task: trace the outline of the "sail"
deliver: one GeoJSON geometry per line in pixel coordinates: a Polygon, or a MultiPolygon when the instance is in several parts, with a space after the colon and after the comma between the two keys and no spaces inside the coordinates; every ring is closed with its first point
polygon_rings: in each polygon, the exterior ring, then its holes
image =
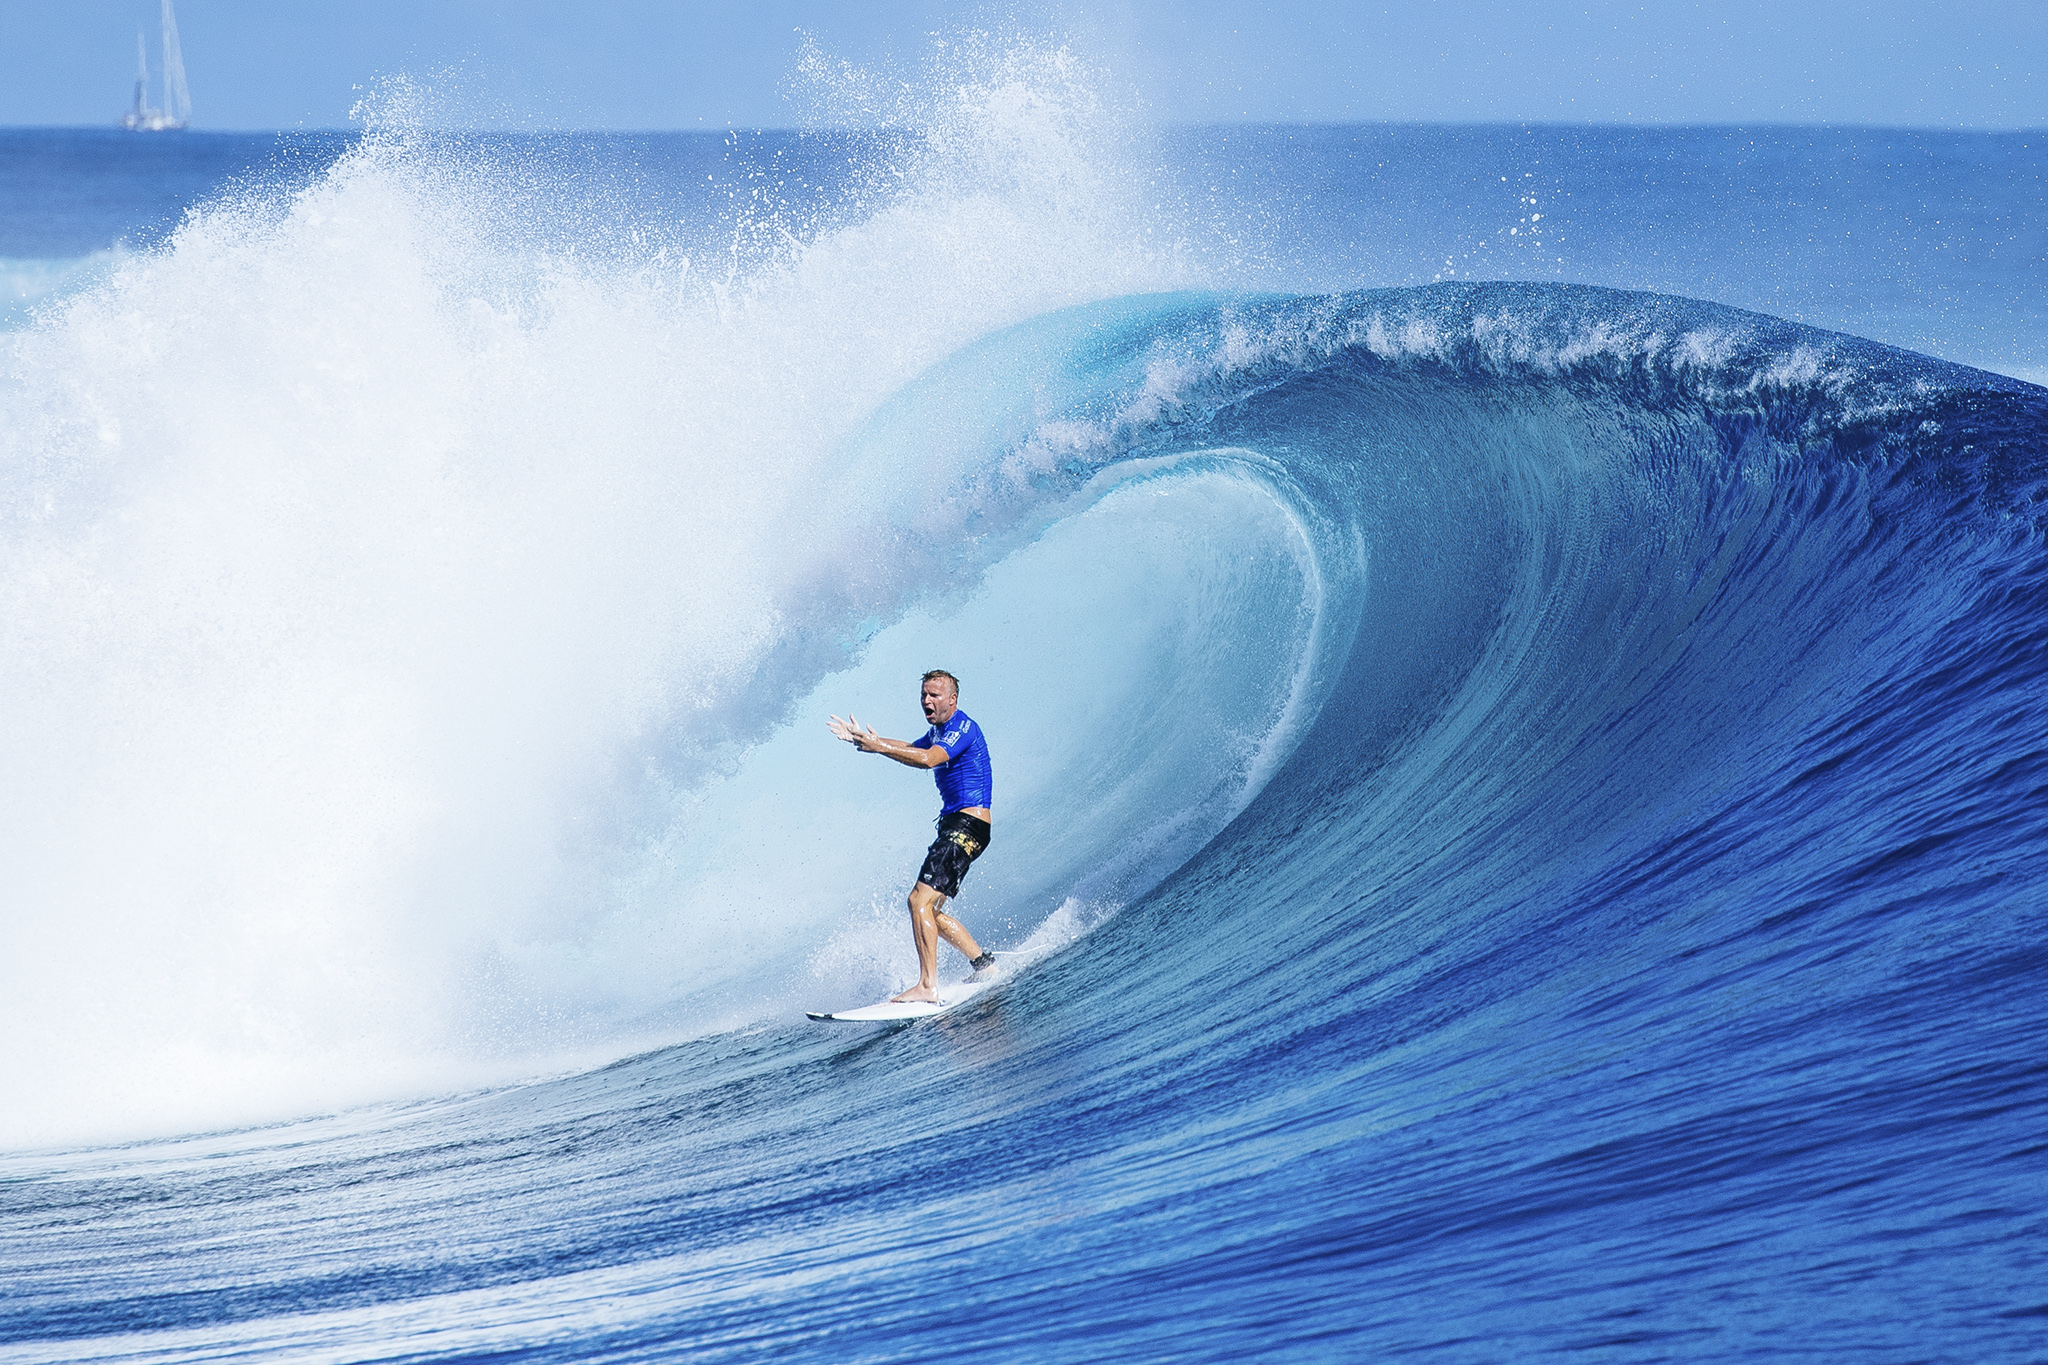
{"type": "Polygon", "coordinates": [[[162,0],[162,49],[164,76],[164,115],[170,127],[181,128],[188,123],[190,115],[190,102],[172,0],[162,0]]]}

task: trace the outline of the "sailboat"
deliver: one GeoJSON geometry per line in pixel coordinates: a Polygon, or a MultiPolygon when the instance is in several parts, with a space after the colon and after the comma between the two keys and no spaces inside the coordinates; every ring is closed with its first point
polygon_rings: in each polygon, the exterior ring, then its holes
{"type": "Polygon", "coordinates": [[[190,118],[190,103],[172,1],[162,0],[161,37],[163,64],[163,104],[161,108],[150,108],[147,102],[149,74],[143,35],[138,31],[138,69],[132,109],[122,118],[122,127],[139,132],[174,131],[186,128],[190,118]]]}

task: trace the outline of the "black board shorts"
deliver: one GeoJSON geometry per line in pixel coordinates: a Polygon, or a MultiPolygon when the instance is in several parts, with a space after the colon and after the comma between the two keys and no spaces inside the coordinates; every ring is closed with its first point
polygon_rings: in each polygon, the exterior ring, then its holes
{"type": "Polygon", "coordinates": [[[937,822],[937,835],[931,844],[920,870],[918,880],[949,898],[957,896],[960,882],[974,861],[987,848],[991,834],[991,824],[979,818],[957,811],[941,815],[937,822]]]}

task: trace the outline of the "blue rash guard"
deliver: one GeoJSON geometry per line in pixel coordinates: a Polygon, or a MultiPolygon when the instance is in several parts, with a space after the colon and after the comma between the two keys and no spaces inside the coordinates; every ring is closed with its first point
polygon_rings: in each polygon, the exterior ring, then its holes
{"type": "Polygon", "coordinates": [[[963,711],[957,710],[944,726],[931,726],[917,748],[941,747],[949,756],[948,761],[931,770],[942,799],[942,815],[958,810],[977,807],[992,808],[992,770],[989,752],[980,727],[963,711]]]}

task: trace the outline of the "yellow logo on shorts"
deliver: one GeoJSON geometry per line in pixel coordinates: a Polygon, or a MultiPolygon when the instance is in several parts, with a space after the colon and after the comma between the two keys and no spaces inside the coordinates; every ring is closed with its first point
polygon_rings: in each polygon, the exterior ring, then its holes
{"type": "Polygon", "coordinates": [[[948,838],[971,857],[977,856],[981,845],[962,831],[955,830],[948,832],[948,838]]]}

